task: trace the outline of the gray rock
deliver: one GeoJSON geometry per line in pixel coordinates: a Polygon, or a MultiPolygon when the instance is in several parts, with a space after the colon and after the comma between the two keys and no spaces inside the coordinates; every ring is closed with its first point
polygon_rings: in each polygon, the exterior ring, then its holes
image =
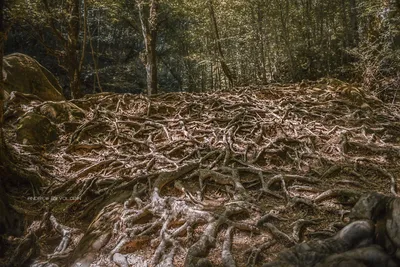
{"type": "Polygon", "coordinates": [[[16,135],[17,133],[17,141],[22,144],[33,145],[41,145],[50,143],[58,139],[58,134],[56,126],[52,124],[48,118],[44,116],[31,112],[24,116],[18,121],[16,135]]]}
{"type": "Polygon", "coordinates": [[[3,73],[5,90],[9,93],[15,91],[28,94],[32,94],[37,96],[44,100],[58,101],[65,100],[62,94],[62,89],[57,80],[52,73],[32,58],[27,55],[18,53],[14,53],[6,56],[3,59],[3,73]]]}

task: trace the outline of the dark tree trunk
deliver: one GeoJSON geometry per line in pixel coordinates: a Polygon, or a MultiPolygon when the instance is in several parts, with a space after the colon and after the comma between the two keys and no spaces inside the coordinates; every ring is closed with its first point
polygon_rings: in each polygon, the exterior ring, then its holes
{"type": "Polygon", "coordinates": [[[295,81],[298,75],[298,69],[297,67],[298,65],[294,55],[292,44],[289,31],[290,27],[288,27],[289,6],[289,1],[287,0],[283,3],[284,2],[280,0],[278,1],[279,7],[279,17],[282,28],[282,38],[284,42],[286,51],[289,58],[290,66],[291,79],[295,81]]]}
{"type": "Polygon", "coordinates": [[[158,0],[151,0],[149,7],[145,9],[144,4],[141,0],[137,1],[139,11],[139,15],[141,23],[143,36],[144,40],[145,50],[145,55],[144,62],[146,70],[147,78],[147,91],[148,95],[157,94],[158,90],[157,64],[156,42],[157,40],[157,26],[158,0]]]}
{"type": "Polygon", "coordinates": [[[67,67],[70,80],[70,86],[72,98],[79,98],[83,96],[80,87],[80,74],[79,51],[79,43],[80,21],[80,5],[79,0],[71,0],[70,7],[70,11],[71,17],[70,21],[68,25],[68,37],[66,50],[67,58],[67,67]]]}
{"type": "Polygon", "coordinates": [[[258,37],[260,48],[260,52],[262,67],[262,81],[265,85],[267,83],[266,70],[266,61],[264,45],[264,36],[263,31],[264,33],[262,22],[263,24],[263,15],[261,11],[260,3],[258,3],[257,6],[257,23],[258,37]]]}
{"type": "Polygon", "coordinates": [[[351,0],[349,1],[350,5],[350,21],[351,33],[349,37],[350,39],[350,43],[352,47],[356,47],[357,46],[359,42],[358,29],[357,7],[357,5],[356,0],[351,0]]]}
{"type": "Polygon", "coordinates": [[[83,96],[83,95],[80,89],[80,73],[79,44],[80,22],[80,0],[67,0],[67,5],[66,9],[68,13],[68,20],[66,26],[67,38],[63,33],[58,27],[59,22],[57,18],[54,17],[51,6],[47,0],[41,0],[44,6],[44,10],[47,14],[49,18],[48,22],[51,29],[55,37],[63,44],[63,48],[65,52],[65,57],[60,57],[61,64],[67,71],[70,82],[70,86],[71,94],[72,98],[79,98],[83,96]]]}
{"type": "Polygon", "coordinates": [[[225,61],[220,40],[220,37],[217,22],[216,20],[214,8],[212,0],[208,0],[209,5],[209,9],[212,25],[214,31],[216,42],[216,46],[219,57],[219,59],[221,66],[223,72],[229,81],[229,86],[231,86],[232,87],[234,82],[232,73],[229,68],[225,61]]]}

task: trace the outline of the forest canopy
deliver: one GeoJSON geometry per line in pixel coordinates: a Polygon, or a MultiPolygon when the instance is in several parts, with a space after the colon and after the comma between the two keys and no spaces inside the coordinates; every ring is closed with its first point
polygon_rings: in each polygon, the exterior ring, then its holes
{"type": "Polygon", "coordinates": [[[385,95],[398,85],[400,37],[400,5],[398,0],[370,0],[366,1],[352,0],[273,0],[269,1],[257,0],[206,0],[202,1],[180,0],[132,0],[128,1],[90,0],[81,1],[77,0],[56,1],[52,0],[18,0],[8,2],[6,12],[8,38],[5,48],[5,53],[20,52],[33,56],[58,76],[65,89],[65,95],[70,97],[70,91],[78,97],[86,93],[105,91],[126,92],[143,92],[156,93],[158,87],[163,91],[184,91],[193,92],[210,91],[228,88],[233,85],[261,84],[283,82],[296,82],[305,79],[313,80],[328,76],[359,83],[385,95]]]}

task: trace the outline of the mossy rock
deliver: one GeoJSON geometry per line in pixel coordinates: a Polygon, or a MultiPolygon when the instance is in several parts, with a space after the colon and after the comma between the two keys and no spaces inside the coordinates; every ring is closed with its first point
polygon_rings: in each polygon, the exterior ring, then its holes
{"type": "Polygon", "coordinates": [[[56,126],[53,125],[47,117],[31,112],[20,119],[18,123],[16,132],[17,136],[17,141],[22,144],[35,145],[41,145],[50,143],[58,139],[58,134],[56,126]]]}
{"type": "Polygon", "coordinates": [[[6,56],[3,59],[3,71],[5,91],[9,93],[15,91],[27,94],[32,94],[37,96],[46,101],[60,101],[65,100],[62,94],[62,89],[57,80],[52,73],[40,64],[34,59],[26,55],[18,53],[14,53],[6,56]]]}
{"type": "Polygon", "coordinates": [[[65,122],[75,121],[75,120],[84,118],[86,116],[85,111],[74,104],[69,102],[64,101],[62,102],[47,102],[43,104],[40,108],[40,114],[44,115],[45,116],[51,120],[58,123],[65,122]]]}

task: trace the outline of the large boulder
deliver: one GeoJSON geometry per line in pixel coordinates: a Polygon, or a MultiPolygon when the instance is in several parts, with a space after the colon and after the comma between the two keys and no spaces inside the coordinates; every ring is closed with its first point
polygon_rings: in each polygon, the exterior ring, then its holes
{"type": "Polygon", "coordinates": [[[400,263],[400,198],[396,197],[391,197],[376,193],[372,193],[361,198],[353,208],[350,215],[354,219],[369,219],[375,222],[376,228],[376,243],[382,247],[391,255],[395,256],[400,263]]]}
{"type": "Polygon", "coordinates": [[[349,217],[355,221],[349,224],[336,234],[334,237],[323,240],[311,241],[298,244],[289,249],[280,252],[276,261],[265,264],[263,267],[293,267],[297,266],[332,267],[343,267],[347,266],[358,267],[378,266],[381,267],[391,267],[400,266],[400,198],[385,195],[377,193],[372,193],[360,198],[351,211],[349,217]]]}
{"type": "MultiPolygon", "coordinates": [[[[265,264],[263,267],[321,267],[360,266],[367,267],[364,265],[334,265],[343,259],[350,260],[357,262],[359,254],[365,254],[365,251],[360,251],[355,249],[371,245],[374,233],[374,226],[372,222],[368,220],[360,220],[349,224],[341,230],[333,237],[323,240],[318,240],[301,243],[279,253],[276,261],[265,264]],[[349,251],[353,251],[356,253],[350,254],[343,254],[349,251]],[[338,255],[338,259],[329,257],[332,255],[338,255]]],[[[380,253],[380,250],[373,250],[371,253],[380,253]]],[[[380,260],[385,261],[388,257],[385,256],[380,260]]],[[[389,266],[383,265],[380,267],[387,267],[389,266]]]]}
{"type": "Polygon", "coordinates": [[[18,53],[14,53],[6,56],[3,59],[3,73],[5,88],[5,90],[8,94],[13,91],[35,95],[46,101],[58,101],[65,100],[62,94],[62,89],[55,77],[44,67],[34,59],[26,55],[18,53]]]}

